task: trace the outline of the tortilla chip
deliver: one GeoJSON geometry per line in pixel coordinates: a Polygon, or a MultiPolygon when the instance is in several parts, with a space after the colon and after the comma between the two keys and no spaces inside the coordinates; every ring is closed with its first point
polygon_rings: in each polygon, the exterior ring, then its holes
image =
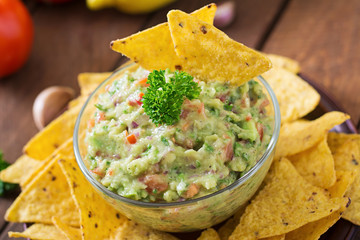
{"type": "Polygon", "coordinates": [[[73,143],[72,138],[70,138],[67,140],[49,156],[48,156],[46,160],[40,162],[44,163],[43,164],[39,166],[31,172],[29,172],[28,176],[25,178],[21,184],[21,187],[24,188],[35,178],[36,178],[43,169],[52,162],[53,159],[59,154],[64,155],[62,156],[72,157],[74,156],[73,149],[73,143]]]}
{"type": "Polygon", "coordinates": [[[300,65],[298,61],[291,59],[287,57],[274,54],[267,54],[265,55],[269,58],[272,63],[274,67],[282,68],[295,74],[298,74],[300,71],[300,65]]]}
{"type": "Polygon", "coordinates": [[[61,115],[33,137],[24,147],[24,151],[28,156],[37,160],[44,160],[51,154],[61,145],[73,135],[74,128],[77,117],[82,106],[78,105],[70,109],[61,115]]]}
{"type": "Polygon", "coordinates": [[[213,26],[179,10],[172,10],[167,14],[171,36],[175,47],[175,52],[184,63],[176,67],[176,69],[185,71],[197,78],[208,81],[215,80],[223,82],[229,82],[233,84],[239,85],[257,76],[271,68],[271,62],[266,56],[239,43],[231,39],[224,33],[213,26]]]}
{"type": "Polygon", "coordinates": [[[313,185],[324,188],[329,188],[335,183],[336,179],[336,174],[334,164],[334,160],[330,150],[327,143],[327,137],[326,135],[322,140],[312,147],[302,152],[292,156],[288,157],[299,173],[309,182],[313,185]]]}
{"type": "Polygon", "coordinates": [[[71,192],[80,212],[80,222],[83,237],[89,240],[94,239],[105,239],[110,237],[127,219],[107,203],[95,190],[82,174],[74,158],[61,158],[59,161],[61,168],[66,177],[66,181],[71,187],[71,192]]]}
{"type": "Polygon", "coordinates": [[[328,196],[333,197],[343,197],[355,180],[356,176],[356,171],[336,171],[336,182],[333,186],[328,189],[330,195],[328,196]]]}
{"type": "Polygon", "coordinates": [[[59,157],[55,157],[29,184],[22,192],[6,212],[5,219],[12,222],[30,222],[52,224],[51,216],[57,217],[64,223],[74,226],[79,226],[79,215],[73,199],[72,199],[66,179],[59,166],[57,163],[59,157]]]}
{"type": "MultiPolygon", "coordinates": [[[[170,32],[168,23],[163,23],[154,27],[122,39],[111,42],[112,49],[127,56],[133,61],[149,71],[169,68],[174,71],[178,66],[182,65],[182,60],[176,55],[170,32]]],[[[216,10],[216,4],[210,4],[192,13],[191,14],[195,17],[212,25],[216,10]]]]}
{"type": "MultiPolygon", "coordinates": [[[[342,214],[350,204],[351,200],[349,199],[347,203],[346,201],[341,205],[340,209],[332,213],[328,216],[319,220],[307,224],[297,229],[286,234],[286,240],[310,240],[319,239],[322,234],[324,233],[333,225],[339,220],[342,214]]],[[[337,179],[335,184],[329,190],[331,197],[343,197],[346,191],[354,180],[354,172],[346,171],[338,171],[337,174],[337,179]]]]}
{"type": "Polygon", "coordinates": [[[109,239],[114,240],[147,240],[149,239],[154,240],[177,240],[177,238],[167,233],[162,232],[155,230],[143,225],[135,223],[135,222],[130,220],[126,220],[122,226],[118,228],[118,229],[114,235],[109,239]]]}
{"type": "Polygon", "coordinates": [[[218,233],[221,240],[227,240],[234,230],[237,225],[237,223],[232,216],[231,218],[226,221],[226,223],[219,228],[218,233]]]}
{"type": "Polygon", "coordinates": [[[261,238],[261,240],[284,240],[285,238],[285,234],[282,235],[269,237],[265,238],[261,238]]]}
{"type": "Polygon", "coordinates": [[[328,143],[334,158],[335,162],[335,166],[336,170],[340,170],[351,171],[355,170],[360,171],[360,135],[356,134],[349,134],[329,133],[328,139],[328,143]]]}
{"type": "Polygon", "coordinates": [[[65,236],[67,240],[77,240],[81,239],[81,233],[80,228],[75,228],[61,222],[61,220],[55,217],[52,218],[53,223],[58,230],[65,236]]]}
{"type": "Polygon", "coordinates": [[[18,232],[8,232],[9,237],[14,238],[21,238],[19,237],[27,238],[35,240],[42,240],[46,239],[47,240],[66,240],[66,238],[54,225],[38,224],[33,224],[23,232],[22,233],[18,232]]]}
{"type": "Polygon", "coordinates": [[[275,67],[270,70],[262,74],[262,75],[271,86],[276,96],[279,103],[281,115],[281,119],[282,123],[289,122],[296,120],[306,115],[310,112],[315,109],[318,104],[320,100],[320,96],[316,90],[310,85],[298,76],[291,72],[287,70],[282,68],[275,67]]]}
{"type": "Polygon", "coordinates": [[[111,74],[111,72],[103,72],[101,73],[80,73],[78,76],[78,81],[81,91],[81,95],[86,97],[86,98],[95,90],[97,86],[107,79],[111,74]]]}
{"type": "Polygon", "coordinates": [[[351,186],[349,190],[347,191],[346,196],[347,196],[351,199],[351,203],[344,213],[342,217],[356,225],[360,226],[360,174],[358,174],[354,182],[351,186]]]}
{"type": "Polygon", "coordinates": [[[207,229],[203,231],[202,232],[200,236],[200,237],[197,238],[197,240],[220,240],[220,238],[218,234],[213,228],[208,228],[210,229],[207,229]]]}
{"type": "Polygon", "coordinates": [[[294,230],[306,224],[320,219],[327,216],[332,212],[338,210],[344,201],[344,198],[335,198],[329,199],[326,193],[323,189],[313,186],[301,177],[289,160],[284,158],[274,162],[273,168],[274,174],[272,178],[265,186],[248,206],[240,220],[240,223],[230,237],[229,240],[242,239],[249,239],[262,238],[281,235],[294,230]]]}
{"type": "Polygon", "coordinates": [[[280,157],[293,155],[299,153],[312,147],[323,138],[330,129],[339,124],[350,118],[347,114],[339,112],[334,111],[325,114],[319,118],[315,120],[311,121],[297,121],[290,123],[286,123],[282,126],[280,130],[280,134],[276,148],[275,159],[279,159],[280,157]]]}
{"type": "Polygon", "coordinates": [[[12,183],[22,184],[32,173],[36,169],[43,164],[43,163],[44,162],[33,159],[26,155],[22,155],[21,157],[17,159],[15,163],[11,165],[0,173],[0,177],[1,181],[12,183]]]}

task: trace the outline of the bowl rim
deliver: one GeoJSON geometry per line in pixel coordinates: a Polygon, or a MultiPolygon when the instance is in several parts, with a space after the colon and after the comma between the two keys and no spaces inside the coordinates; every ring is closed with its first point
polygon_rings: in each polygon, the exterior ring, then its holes
{"type": "Polygon", "coordinates": [[[136,65],[136,63],[132,63],[130,64],[126,64],[116,70],[108,77],[90,94],[80,111],[76,120],[73,136],[73,149],[77,163],[82,173],[92,186],[109,197],[126,203],[132,205],[148,208],[171,207],[177,207],[184,206],[195,203],[217,196],[226,191],[230,191],[241,185],[245,182],[258,171],[270,156],[274,150],[279,136],[281,122],[280,109],[276,96],[271,87],[261,75],[257,76],[257,77],[266,89],[271,99],[274,111],[274,130],[269,143],[264,153],[253,167],[246,173],[231,184],[220,190],[204,196],[190,200],[175,202],[162,202],[158,203],[154,202],[144,202],[124,197],[113,192],[108,189],[95,179],[85,165],[80,153],[78,141],[79,141],[79,129],[82,116],[88,104],[96,93],[100,89],[111,79],[118,74],[118,73],[136,65]]]}

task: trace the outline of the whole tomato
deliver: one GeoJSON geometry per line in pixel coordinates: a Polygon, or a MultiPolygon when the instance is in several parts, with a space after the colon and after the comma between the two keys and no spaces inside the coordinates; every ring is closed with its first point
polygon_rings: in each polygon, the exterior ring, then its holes
{"type": "Polygon", "coordinates": [[[34,31],[32,19],[27,9],[21,1],[22,0],[0,0],[0,78],[8,75],[18,70],[26,61],[28,59],[33,41],[34,31]]]}

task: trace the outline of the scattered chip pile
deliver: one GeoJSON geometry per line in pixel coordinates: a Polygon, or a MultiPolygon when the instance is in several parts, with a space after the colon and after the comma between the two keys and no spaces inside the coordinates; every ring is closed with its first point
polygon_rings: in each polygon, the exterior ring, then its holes
{"type": "MultiPolygon", "coordinates": [[[[274,161],[261,189],[255,196],[243,212],[238,212],[228,220],[217,230],[211,228],[203,231],[198,239],[203,240],[247,239],[288,240],[312,240],[317,239],[342,217],[360,226],[360,135],[328,132],[335,126],[349,119],[348,115],[338,112],[330,112],[312,121],[301,119],[315,108],[319,102],[320,96],[313,88],[298,76],[299,64],[290,59],[274,55],[264,56],[235,42],[211,25],[216,9],[215,5],[209,5],[190,14],[186,14],[180,11],[171,11],[168,15],[169,23],[162,24],[124,39],[113,42],[112,47],[143,67],[150,70],[162,68],[181,69],[201,78],[225,80],[238,84],[266,71],[263,75],[273,88],[279,101],[282,119],[282,125],[274,161]],[[207,61],[221,51],[227,53],[211,61],[208,66],[198,67],[200,61],[207,61]],[[268,57],[273,63],[273,68],[269,71],[268,57]],[[231,66],[229,71],[224,71],[225,65],[231,66]],[[227,62],[218,68],[219,61],[227,62]],[[235,74],[239,71],[243,74],[240,78],[235,74]],[[214,69],[224,73],[219,76],[214,69]],[[237,63],[237,67],[231,67],[233,62],[237,63]],[[220,38],[222,45],[216,44],[220,38]],[[238,55],[230,54],[236,50],[238,55]],[[212,49],[216,45],[218,49],[212,49]]],[[[110,206],[92,187],[82,174],[76,163],[73,152],[72,137],[75,121],[81,107],[88,96],[110,73],[84,73],[79,75],[79,84],[81,88],[81,96],[70,103],[67,111],[34,136],[24,148],[24,154],[12,166],[1,172],[1,180],[20,184],[23,191],[7,211],[5,217],[7,221],[28,223],[30,227],[23,232],[9,232],[9,237],[22,237],[34,239],[85,239],[110,239],[114,240],[129,239],[178,239],[171,234],[157,231],[131,221],[110,206]]]]}

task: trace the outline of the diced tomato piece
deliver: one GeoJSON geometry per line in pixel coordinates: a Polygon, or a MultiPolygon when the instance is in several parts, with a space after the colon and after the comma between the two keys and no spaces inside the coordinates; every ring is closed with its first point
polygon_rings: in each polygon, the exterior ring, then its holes
{"type": "Polygon", "coordinates": [[[230,141],[225,145],[223,154],[224,160],[225,162],[230,161],[233,157],[233,145],[232,141],[230,141]]]}
{"type": "Polygon", "coordinates": [[[191,198],[196,195],[199,191],[200,187],[197,184],[193,183],[191,184],[190,184],[189,188],[185,194],[185,198],[191,198]]]}
{"type": "Polygon", "coordinates": [[[259,123],[256,124],[258,125],[256,125],[258,133],[259,133],[260,138],[261,142],[263,138],[263,132],[264,132],[263,128],[263,124],[259,123]]]}
{"type": "Polygon", "coordinates": [[[143,104],[142,101],[141,101],[144,95],[144,93],[142,92],[140,92],[136,100],[136,102],[138,105],[142,105],[143,104]]]}
{"type": "Polygon", "coordinates": [[[98,122],[102,121],[106,119],[105,114],[104,112],[99,112],[99,113],[97,117],[97,122],[98,122]]]}
{"type": "Polygon", "coordinates": [[[111,176],[115,173],[114,172],[113,170],[109,170],[108,174],[111,176]]]}
{"type": "Polygon", "coordinates": [[[135,83],[136,85],[140,85],[146,87],[150,86],[151,85],[147,83],[148,78],[146,78],[148,77],[144,78],[140,80],[135,83]]]}
{"type": "Polygon", "coordinates": [[[246,121],[250,121],[252,118],[253,117],[249,114],[248,114],[245,119],[246,121]]]}
{"type": "Polygon", "coordinates": [[[104,171],[103,173],[99,168],[94,168],[96,169],[91,170],[91,172],[95,173],[95,174],[100,176],[103,177],[104,177],[105,173],[104,175],[104,171]]]}
{"type": "Polygon", "coordinates": [[[135,144],[137,141],[136,136],[133,134],[127,136],[127,141],[131,144],[135,144]]]}
{"type": "Polygon", "coordinates": [[[168,189],[168,184],[165,179],[162,175],[152,174],[154,175],[148,175],[139,179],[139,181],[140,181],[147,185],[147,189],[145,189],[149,192],[153,192],[154,188],[155,189],[159,192],[162,192],[168,189]]]}
{"type": "Polygon", "coordinates": [[[93,118],[89,119],[88,124],[88,128],[93,128],[95,125],[95,120],[96,119],[93,118]]]}

